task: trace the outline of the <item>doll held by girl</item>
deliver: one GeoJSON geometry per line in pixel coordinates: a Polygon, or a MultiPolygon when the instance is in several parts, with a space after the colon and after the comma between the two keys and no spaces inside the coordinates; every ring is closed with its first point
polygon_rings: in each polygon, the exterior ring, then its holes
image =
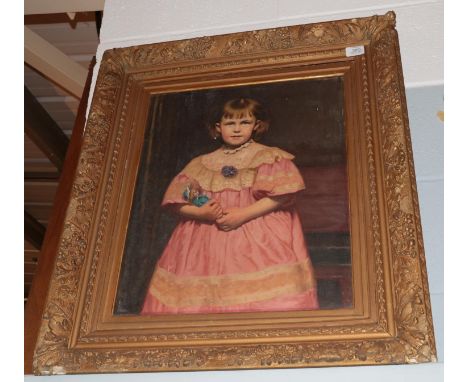
{"type": "Polygon", "coordinates": [[[195,158],[176,176],[167,189],[162,204],[176,212],[182,218],[173,232],[157,264],[147,292],[141,314],[148,315],[179,313],[208,313],[300,310],[318,309],[316,285],[299,218],[294,206],[294,195],[306,187],[297,168],[292,162],[293,156],[279,148],[265,146],[255,141],[268,130],[268,118],[261,104],[257,100],[242,98],[227,101],[209,130],[214,138],[221,138],[223,145],[213,152],[195,158]]]}

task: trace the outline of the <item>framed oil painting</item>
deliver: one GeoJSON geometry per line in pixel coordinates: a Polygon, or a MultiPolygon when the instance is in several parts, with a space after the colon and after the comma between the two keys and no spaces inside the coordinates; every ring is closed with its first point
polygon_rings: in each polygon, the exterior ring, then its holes
{"type": "Polygon", "coordinates": [[[300,367],[432,362],[436,354],[401,66],[394,13],[381,16],[278,28],[116,49],[105,52],[100,67],[75,180],[57,257],[34,359],[36,374],[300,367]]]}

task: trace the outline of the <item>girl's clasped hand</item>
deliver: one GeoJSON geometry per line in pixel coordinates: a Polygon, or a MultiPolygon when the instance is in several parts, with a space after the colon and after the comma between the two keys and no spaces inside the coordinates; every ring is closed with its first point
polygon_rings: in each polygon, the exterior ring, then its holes
{"type": "Polygon", "coordinates": [[[243,209],[239,208],[229,208],[224,210],[220,218],[216,219],[216,223],[219,229],[226,231],[230,231],[235,229],[241,226],[246,221],[244,212],[243,214],[243,209]]]}
{"type": "Polygon", "coordinates": [[[219,202],[215,200],[210,200],[200,208],[200,219],[216,224],[220,230],[225,231],[230,231],[235,229],[242,225],[245,221],[245,215],[241,208],[229,208],[223,209],[219,202]]]}
{"type": "Polygon", "coordinates": [[[199,212],[200,220],[204,220],[210,222],[216,222],[216,220],[222,217],[223,213],[222,207],[220,205],[216,200],[209,200],[209,201],[199,208],[199,212]]]}

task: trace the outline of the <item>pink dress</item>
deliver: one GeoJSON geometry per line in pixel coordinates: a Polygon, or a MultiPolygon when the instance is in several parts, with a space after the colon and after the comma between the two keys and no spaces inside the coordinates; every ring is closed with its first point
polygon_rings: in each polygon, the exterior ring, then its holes
{"type": "MultiPolygon", "coordinates": [[[[221,231],[216,225],[193,220],[182,219],[175,229],[158,263],[150,283],[141,314],[148,315],[179,313],[210,313],[233,312],[277,311],[318,309],[315,279],[307,251],[300,221],[291,196],[291,202],[272,212],[252,220],[229,232],[221,231]]],[[[194,159],[177,175],[168,188],[163,200],[162,206],[186,202],[182,193],[189,183],[196,183],[210,199],[216,199],[223,208],[246,207],[267,196],[292,195],[304,188],[304,182],[297,168],[292,162],[293,156],[285,151],[253,142],[248,146],[233,154],[227,154],[221,149],[194,159]],[[226,177],[221,173],[222,166],[231,165],[237,170],[234,176],[226,177]]]]}

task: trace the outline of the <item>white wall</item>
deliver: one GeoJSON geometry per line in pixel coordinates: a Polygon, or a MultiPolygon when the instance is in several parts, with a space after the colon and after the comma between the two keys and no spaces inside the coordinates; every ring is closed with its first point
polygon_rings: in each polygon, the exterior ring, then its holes
{"type": "MultiPolygon", "coordinates": [[[[306,369],[265,370],[180,373],[97,375],[89,376],[53,376],[53,381],[151,381],[156,379],[160,381],[246,381],[262,379],[270,381],[295,380],[335,381],[339,380],[358,381],[439,381],[443,379],[443,167],[443,124],[435,114],[443,108],[443,1],[363,0],[308,1],[304,0],[157,0],[107,0],[105,7],[95,77],[102,53],[110,48],[218,34],[336,19],[382,14],[389,10],[396,11],[405,80],[419,194],[437,346],[439,363],[416,365],[306,369]]],[[[51,381],[50,377],[36,377],[26,376],[25,381],[51,381]]]]}

